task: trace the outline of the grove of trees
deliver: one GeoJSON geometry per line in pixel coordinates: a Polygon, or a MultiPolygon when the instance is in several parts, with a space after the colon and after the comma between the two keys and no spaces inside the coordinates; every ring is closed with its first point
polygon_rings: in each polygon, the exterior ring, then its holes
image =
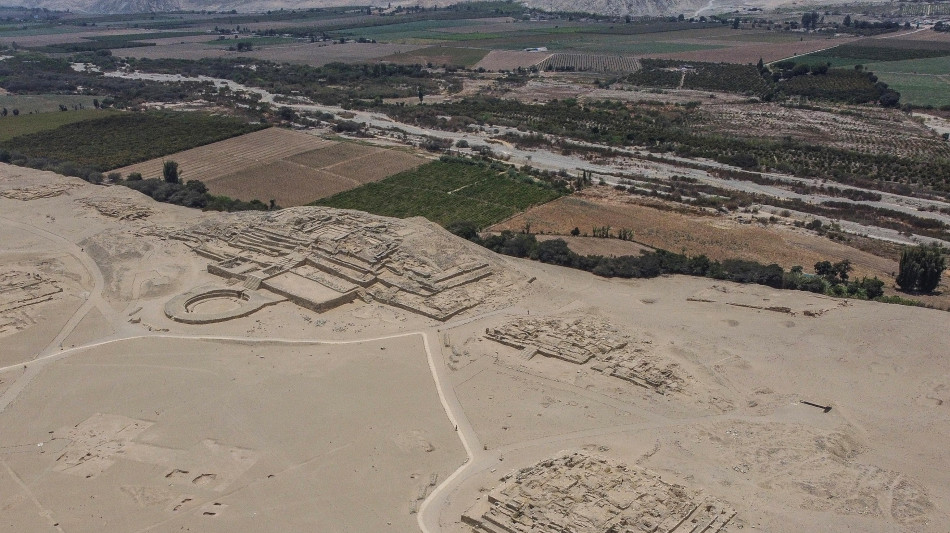
{"type": "Polygon", "coordinates": [[[946,260],[943,248],[935,244],[905,248],[900,255],[899,272],[896,280],[899,287],[905,291],[927,293],[934,291],[939,284],[942,274],[946,267],[946,260]]]}

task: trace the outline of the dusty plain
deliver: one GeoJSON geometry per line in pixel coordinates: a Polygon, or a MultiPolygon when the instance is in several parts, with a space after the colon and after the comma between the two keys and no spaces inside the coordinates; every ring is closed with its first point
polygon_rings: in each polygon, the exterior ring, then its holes
{"type": "Polygon", "coordinates": [[[323,208],[296,208],[269,214],[206,213],[154,202],[126,188],[99,186],[45,172],[0,164],[0,295],[0,330],[4,343],[0,371],[0,527],[12,531],[236,531],[466,531],[519,519],[530,530],[602,531],[597,524],[612,520],[637,528],[668,524],[678,533],[708,523],[708,530],[942,532],[950,519],[946,440],[950,435],[950,342],[944,312],[678,276],[649,280],[606,280],[578,271],[493,255],[420,219],[397,220],[323,208]],[[357,297],[316,305],[293,287],[309,283],[357,297]],[[181,294],[200,295],[179,309],[172,305],[181,294]],[[253,301],[268,301],[263,308],[238,316],[253,301]],[[539,504],[513,516],[510,505],[539,504]]]}

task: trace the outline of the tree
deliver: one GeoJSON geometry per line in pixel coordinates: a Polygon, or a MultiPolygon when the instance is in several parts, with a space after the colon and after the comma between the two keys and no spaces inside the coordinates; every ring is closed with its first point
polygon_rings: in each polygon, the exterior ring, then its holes
{"type": "Polygon", "coordinates": [[[576,227],[570,231],[571,236],[579,236],[581,232],[579,228],[580,227],[576,227]]]}
{"type": "Polygon", "coordinates": [[[926,293],[932,292],[939,284],[943,271],[946,267],[946,259],[943,255],[943,248],[934,244],[932,245],[922,245],[910,248],[906,248],[902,251],[899,266],[899,271],[896,281],[898,286],[905,291],[916,291],[926,293]]]}
{"type": "Polygon", "coordinates": [[[825,260],[815,263],[814,268],[816,275],[824,277],[833,277],[835,273],[834,267],[830,261],[825,260]]]}
{"type": "Polygon", "coordinates": [[[570,251],[566,242],[561,239],[553,239],[539,243],[537,249],[537,258],[540,262],[564,266],[568,266],[573,263],[574,253],[570,251]]]}
{"type": "Polygon", "coordinates": [[[177,162],[169,160],[163,163],[163,178],[166,183],[179,183],[180,179],[179,167],[177,162]]]}
{"type": "Polygon", "coordinates": [[[833,270],[835,274],[841,281],[845,281],[849,278],[849,273],[854,269],[849,259],[845,259],[833,265],[833,270]]]}
{"type": "Polygon", "coordinates": [[[15,108],[12,111],[12,112],[14,116],[18,116],[20,112],[19,109],[15,108]]]}
{"type": "Polygon", "coordinates": [[[423,102],[424,94],[424,92],[422,86],[418,86],[418,98],[420,103],[423,102]]]}
{"type": "Polygon", "coordinates": [[[806,29],[810,28],[815,29],[820,17],[818,13],[813,11],[814,12],[806,13],[802,14],[801,22],[802,26],[806,29]]]}
{"type": "Polygon", "coordinates": [[[474,223],[470,221],[457,221],[451,223],[446,226],[447,230],[455,235],[470,241],[478,241],[478,229],[474,223]]]}
{"type": "Polygon", "coordinates": [[[852,20],[850,15],[846,15],[843,20],[843,25],[847,27],[850,27],[852,23],[852,20]]]}

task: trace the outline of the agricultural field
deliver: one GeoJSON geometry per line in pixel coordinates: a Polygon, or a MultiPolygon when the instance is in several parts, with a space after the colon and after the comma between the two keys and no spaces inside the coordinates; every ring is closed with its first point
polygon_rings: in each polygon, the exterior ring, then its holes
{"type": "Polygon", "coordinates": [[[615,73],[633,73],[641,68],[640,60],[632,57],[585,54],[555,53],[543,61],[538,65],[539,69],[546,71],[565,72],[592,72],[615,73]]]}
{"type": "Polygon", "coordinates": [[[945,76],[950,75],[950,55],[942,57],[883,62],[875,63],[871,62],[863,64],[865,68],[877,74],[901,74],[924,75],[932,75],[945,76]]]}
{"type": "Polygon", "coordinates": [[[744,41],[735,41],[729,46],[725,46],[726,41],[718,41],[720,46],[712,49],[706,48],[693,51],[686,51],[670,53],[660,53],[650,56],[660,59],[668,59],[688,61],[717,62],[740,64],[754,64],[760,59],[768,63],[825,49],[843,43],[851,42],[856,38],[844,37],[803,39],[799,41],[785,42],[770,42],[769,35],[764,35],[762,43],[754,40],[744,41]]]}
{"type": "MultiPolygon", "coordinates": [[[[199,177],[207,186],[210,193],[248,201],[255,199],[274,200],[283,207],[301,205],[358,187],[419,166],[426,162],[421,157],[402,151],[369,146],[357,143],[331,141],[296,132],[287,132],[299,136],[309,136],[310,140],[292,140],[282,143],[279,139],[288,135],[274,132],[267,141],[271,151],[257,161],[243,165],[225,164],[231,172],[208,178],[199,177]],[[297,142],[292,153],[288,153],[293,142],[297,142]],[[311,148],[301,151],[306,145],[311,148]]],[[[265,147],[261,152],[268,152],[265,147]]]]}
{"type": "Polygon", "coordinates": [[[257,130],[264,126],[249,124],[237,118],[193,113],[153,113],[119,113],[67,124],[55,128],[14,137],[0,143],[0,148],[28,157],[71,162],[103,171],[158,157],[257,130]]]}
{"type": "Polygon", "coordinates": [[[905,103],[937,106],[950,105],[950,94],[947,89],[950,82],[950,38],[929,38],[928,34],[943,37],[938,33],[927,30],[899,38],[885,39],[864,39],[795,59],[808,65],[827,64],[833,67],[851,68],[856,65],[861,65],[895,90],[901,93],[901,101],[905,103]]]}
{"type": "Polygon", "coordinates": [[[505,172],[490,166],[456,161],[436,161],[412,170],[400,173],[381,181],[367,184],[358,188],[329,197],[312,204],[347,209],[355,209],[381,215],[402,218],[421,216],[443,225],[460,221],[470,221],[480,228],[498,222],[530,207],[548,202],[563,194],[543,184],[533,182],[529,177],[505,172]]]}
{"type": "Polygon", "coordinates": [[[270,163],[288,157],[334,144],[334,142],[302,132],[279,128],[269,128],[235,137],[120,168],[114,170],[125,176],[133,172],[139,172],[145,179],[162,177],[163,160],[173,160],[178,163],[186,179],[197,179],[207,183],[250,166],[270,163]]]}
{"type": "Polygon", "coordinates": [[[906,73],[876,72],[881,80],[888,84],[892,88],[900,92],[902,102],[923,106],[941,107],[950,105],[950,73],[941,76],[926,74],[915,75],[906,73]]]}
{"type": "Polygon", "coordinates": [[[752,65],[740,65],[725,63],[704,63],[651,59],[641,60],[642,68],[627,77],[625,81],[639,86],[719,91],[761,95],[768,93],[771,89],[770,85],[752,65]]]}
{"type": "Polygon", "coordinates": [[[172,44],[173,45],[115,49],[113,55],[124,58],[167,59],[179,59],[194,60],[206,58],[246,57],[270,61],[297,63],[317,67],[336,62],[355,63],[374,62],[388,56],[398,53],[410,52],[425,47],[421,45],[348,42],[344,44],[333,42],[298,42],[294,44],[266,46],[249,51],[237,52],[230,52],[226,48],[202,43],[172,44]]]}
{"type": "Polygon", "coordinates": [[[74,42],[47,45],[33,48],[37,51],[49,53],[71,53],[137,47],[155,46],[155,43],[141,41],[145,40],[161,38],[189,37],[204,34],[204,32],[153,32],[151,33],[134,33],[114,35],[102,35],[91,37],[84,37],[74,42]]]}
{"type": "Polygon", "coordinates": [[[950,43],[935,41],[919,41],[896,39],[864,39],[812,54],[811,57],[818,57],[858,59],[869,62],[882,62],[950,56],[950,43]]]}
{"type": "MultiPolygon", "coordinates": [[[[568,235],[575,226],[590,239],[595,227],[610,226],[612,235],[621,229],[633,229],[633,241],[641,245],[694,255],[704,254],[715,260],[734,258],[756,261],[766,264],[776,263],[787,269],[801,264],[808,270],[818,261],[851,259],[858,276],[877,276],[882,279],[891,278],[890,274],[898,269],[896,261],[876,256],[813,234],[781,224],[764,225],[750,222],[751,218],[768,218],[769,214],[745,215],[745,223],[699,210],[681,213],[670,210],[671,204],[619,194],[606,187],[595,187],[534,208],[488,228],[489,231],[520,231],[528,224],[534,233],[568,235]]],[[[609,243],[616,243],[617,249],[612,255],[628,254],[629,243],[616,239],[597,239],[609,243]]]]}
{"type": "Polygon", "coordinates": [[[869,154],[883,154],[921,159],[950,158],[950,146],[931,130],[899,110],[858,106],[801,109],[772,103],[747,104],[738,103],[700,107],[701,119],[696,121],[696,127],[701,131],[755,139],[774,139],[793,138],[804,142],[869,154]]]}
{"type": "Polygon", "coordinates": [[[65,105],[71,112],[75,106],[80,106],[84,109],[89,108],[94,108],[94,100],[99,99],[100,101],[105,97],[99,97],[88,95],[60,95],[56,94],[40,95],[24,95],[0,94],[0,107],[5,107],[9,110],[18,109],[21,114],[56,112],[60,112],[59,105],[65,105]]]}
{"type": "MultiPolygon", "coordinates": [[[[111,110],[97,110],[93,108],[75,111],[28,114],[26,110],[22,110],[19,116],[9,115],[5,117],[0,117],[0,142],[7,141],[16,137],[29,135],[58,128],[66,125],[114,115],[119,112],[111,110]]],[[[9,98],[15,101],[23,97],[8,95],[0,95],[0,106],[5,98],[9,98]]],[[[14,107],[10,106],[11,114],[14,107]]]]}
{"type": "Polygon", "coordinates": [[[400,64],[430,64],[443,66],[471,68],[477,64],[488,54],[489,50],[474,48],[465,48],[434,46],[410,51],[405,53],[397,53],[383,58],[380,60],[400,64]]]}
{"type": "Polygon", "coordinates": [[[512,71],[521,68],[529,68],[538,64],[552,54],[545,52],[532,52],[508,50],[492,50],[480,61],[474,67],[492,71],[512,71]]]}
{"type": "Polygon", "coordinates": [[[205,44],[219,48],[237,47],[239,45],[249,45],[253,48],[268,46],[301,44],[308,41],[295,38],[289,38],[276,36],[270,37],[229,38],[224,36],[220,36],[212,40],[208,40],[206,35],[202,41],[205,44]]]}
{"type": "Polygon", "coordinates": [[[383,179],[394,174],[415,168],[426,162],[423,158],[401,151],[379,148],[348,142],[339,142],[269,163],[252,166],[207,182],[209,192],[243,200],[258,198],[274,199],[280,205],[285,207],[305,204],[383,179]]]}
{"type": "Polygon", "coordinates": [[[257,199],[274,200],[283,207],[300,205],[357,187],[421,165],[426,160],[406,152],[326,139],[302,132],[279,128],[269,128],[114,170],[125,177],[132,172],[141,173],[145,179],[161,177],[163,162],[168,159],[178,162],[184,180],[195,179],[204,182],[211,194],[247,201],[257,199]]]}

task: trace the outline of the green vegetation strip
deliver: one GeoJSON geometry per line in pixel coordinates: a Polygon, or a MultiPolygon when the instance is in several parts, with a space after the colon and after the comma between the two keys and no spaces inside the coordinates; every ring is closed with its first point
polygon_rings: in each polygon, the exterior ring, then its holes
{"type": "MultiPolygon", "coordinates": [[[[156,112],[152,113],[119,113],[62,125],[53,129],[16,136],[0,143],[0,149],[27,157],[69,162],[103,171],[162,156],[258,130],[267,126],[249,124],[237,118],[193,113],[156,112]]],[[[50,113],[51,118],[82,112],[50,113]]]]}
{"type": "Polygon", "coordinates": [[[480,228],[503,220],[534,205],[545,203],[561,196],[562,192],[511,169],[504,172],[502,166],[451,158],[445,158],[373,183],[317,201],[312,204],[338,208],[361,210],[380,215],[403,218],[421,216],[443,225],[462,220],[470,221],[480,228]]]}
{"type": "Polygon", "coordinates": [[[158,39],[187,37],[207,34],[203,32],[152,32],[146,33],[119,35],[109,35],[84,38],[80,42],[56,44],[32,48],[33,50],[50,53],[70,53],[94,51],[111,49],[135,47],[154,46],[154,43],[147,43],[141,41],[158,39]]]}
{"type": "Polygon", "coordinates": [[[16,107],[8,107],[8,115],[0,118],[0,142],[7,141],[16,137],[33,134],[49,130],[53,130],[62,126],[98,118],[102,118],[114,115],[120,112],[109,110],[87,109],[76,111],[40,113],[36,114],[24,114],[23,110],[18,116],[12,116],[12,110],[16,107]]]}
{"type": "Polygon", "coordinates": [[[860,59],[866,61],[894,61],[950,56],[950,47],[945,49],[872,46],[842,45],[831,49],[811,54],[810,57],[847,58],[860,59]]]}
{"type": "Polygon", "coordinates": [[[61,111],[60,105],[65,105],[69,111],[76,111],[75,106],[81,106],[82,110],[93,109],[95,100],[103,100],[107,98],[102,96],[84,95],[34,94],[20,95],[6,94],[0,96],[0,108],[7,108],[9,117],[15,108],[21,116],[38,113],[57,112],[61,111]]]}

